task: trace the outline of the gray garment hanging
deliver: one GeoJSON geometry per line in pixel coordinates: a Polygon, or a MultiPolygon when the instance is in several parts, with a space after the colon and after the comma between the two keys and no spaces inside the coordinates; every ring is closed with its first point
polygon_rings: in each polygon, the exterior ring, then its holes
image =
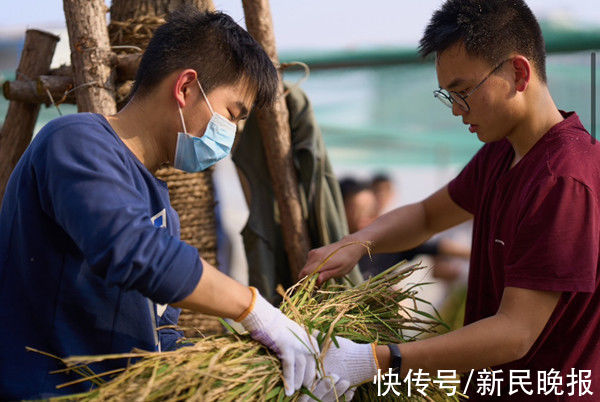
{"type": "MultiPolygon", "coordinates": [[[[257,288],[266,299],[275,304],[282,300],[276,291],[276,285],[281,284],[285,289],[295,283],[295,278],[291,278],[290,272],[279,222],[279,215],[268,169],[260,132],[257,125],[256,117],[253,112],[249,117],[232,154],[233,161],[245,176],[249,189],[249,219],[242,232],[249,270],[249,283],[257,288]]],[[[303,211],[303,216],[307,222],[312,249],[337,241],[348,233],[347,223],[339,185],[330,164],[320,130],[318,126],[309,100],[300,88],[290,88],[290,92],[286,97],[292,141],[293,163],[298,176],[299,188],[303,211]]],[[[362,282],[362,276],[357,265],[348,276],[351,282],[355,284],[362,282]]]]}

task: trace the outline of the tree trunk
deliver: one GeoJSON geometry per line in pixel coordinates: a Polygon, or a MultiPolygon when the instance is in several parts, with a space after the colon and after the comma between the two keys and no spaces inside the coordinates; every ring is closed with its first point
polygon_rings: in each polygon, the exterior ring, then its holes
{"type": "MultiPolygon", "coordinates": [[[[305,263],[310,244],[306,223],[303,219],[298,189],[298,182],[292,159],[291,136],[288,120],[288,112],[283,93],[283,83],[280,78],[277,100],[271,109],[256,110],[258,124],[262,137],[272,182],[280,214],[281,224],[284,242],[293,280],[298,279],[298,273],[305,263]]],[[[268,0],[242,0],[247,28],[250,34],[260,43],[276,66],[279,64],[275,42],[275,38],[268,0]]]]}
{"type": "Polygon", "coordinates": [[[93,112],[105,114],[113,114],[117,111],[114,95],[114,73],[112,68],[116,63],[116,55],[111,51],[106,22],[106,7],[103,0],[64,0],[63,4],[69,36],[71,52],[71,64],[73,68],[73,77],[76,88],[75,93],[79,112],[93,112]]]}
{"type": "MultiPolygon", "coordinates": [[[[31,140],[41,104],[16,101],[11,101],[9,105],[5,120],[0,133],[0,204],[3,197],[6,185],[13,169],[31,140]]],[[[27,30],[23,49],[16,76],[16,80],[30,81],[40,75],[48,72],[59,37],[46,32],[35,30],[27,30]]]]}

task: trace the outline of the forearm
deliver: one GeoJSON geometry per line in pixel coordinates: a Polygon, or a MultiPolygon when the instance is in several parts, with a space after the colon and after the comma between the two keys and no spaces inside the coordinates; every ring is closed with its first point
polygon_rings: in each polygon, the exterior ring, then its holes
{"type": "Polygon", "coordinates": [[[395,252],[411,249],[421,244],[435,234],[466,221],[472,217],[469,213],[457,205],[450,196],[446,185],[426,199],[420,202],[401,207],[381,216],[369,226],[349,236],[350,239],[373,242],[373,252],[378,253],[395,252]]]}
{"type": "Polygon", "coordinates": [[[257,290],[243,285],[223,274],[203,260],[204,265],[203,274],[194,291],[181,302],[175,303],[179,307],[185,307],[201,312],[227,318],[232,318],[239,322],[250,335],[254,339],[270,349],[281,361],[285,390],[285,394],[289,397],[303,385],[309,388],[317,376],[316,363],[312,353],[319,353],[317,341],[307,330],[289,318],[260,295],[257,290]],[[306,345],[314,345],[312,349],[306,345]]]}
{"type": "Polygon", "coordinates": [[[396,209],[381,216],[368,226],[363,229],[348,236],[349,240],[365,242],[370,241],[373,247],[372,253],[389,253],[411,249],[421,244],[434,234],[427,230],[425,209],[422,203],[414,203],[396,209]]]}
{"type": "MultiPolygon", "coordinates": [[[[498,365],[519,359],[527,352],[531,345],[526,340],[530,338],[520,330],[512,325],[508,317],[502,314],[498,314],[446,334],[431,338],[399,345],[402,361],[401,375],[405,376],[409,369],[416,370],[421,369],[434,375],[439,370],[455,370],[460,373],[473,369],[478,369],[498,365]]],[[[382,371],[387,372],[390,363],[389,349],[385,346],[378,346],[377,353],[382,371]]]]}
{"type": "Polygon", "coordinates": [[[371,253],[389,253],[411,249],[424,242],[434,234],[467,220],[472,216],[453,202],[449,195],[447,187],[444,187],[423,201],[396,209],[380,217],[374,222],[365,228],[347,236],[338,242],[313,250],[309,253],[307,262],[300,273],[300,277],[306,276],[317,269],[321,270],[318,280],[318,285],[333,277],[339,277],[348,273],[366,253],[365,248],[359,245],[349,245],[353,242],[371,242],[371,253]],[[344,252],[337,253],[341,246],[348,246],[344,252]],[[328,257],[336,253],[336,256],[328,257]]]}
{"type": "Polygon", "coordinates": [[[226,318],[237,319],[249,306],[252,299],[252,293],[249,287],[243,285],[219,271],[202,259],[203,265],[203,273],[198,283],[193,292],[184,299],[179,302],[172,304],[176,307],[182,307],[203,313],[226,318]]]}

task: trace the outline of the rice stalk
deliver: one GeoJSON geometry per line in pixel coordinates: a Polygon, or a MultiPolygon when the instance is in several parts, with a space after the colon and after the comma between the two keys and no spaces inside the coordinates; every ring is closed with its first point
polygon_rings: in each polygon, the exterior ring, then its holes
{"type": "MultiPolygon", "coordinates": [[[[267,349],[248,335],[235,333],[183,340],[185,346],[173,351],[158,352],[139,352],[123,354],[94,356],[76,356],[60,360],[82,377],[82,381],[91,380],[98,386],[90,392],[57,398],[53,400],[92,401],[106,400],[123,401],[263,401],[296,401],[302,393],[312,394],[304,388],[291,397],[285,397],[280,361],[267,349]],[[124,358],[137,360],[109,381],[102,380],[105,373],[94,374],[87,366],[98,361],[124,358]]],[[[305,326],[310,333],[318,333],[317,338],[323,354],[315,357],[322,371],[322,357],[332,343],[337,344],[336,337],[344,337],[360,343],[401,343],[413,340],[422,334],[436,332],[437,327],[446,325],[438,317],[417,309],[417,286],[402,287],[404,282],[415,272],[425,268],[420,265],[408,265],[402,262],[355,287],[350,287],[330,282],[320,289],[316,287],[318,271],[327,260],[316,271],[285,292],[281,289],[284,300],[280,308],[284,314],[305,326]],[[415,308],[403,306],[404,301],[414,303],[415,308]]],[[[412,400],[457,401],[459,396],[447,397],[446,392],[430,380],[426,398],[413,391],[413,396],[408,399],[405,385],[394,388],[402,393],[399,397],[390,392],[385,397],[377,396],[377,387],[371,382],[358,387],[354,400],[360,401],[383,400],[412,400]]]]}

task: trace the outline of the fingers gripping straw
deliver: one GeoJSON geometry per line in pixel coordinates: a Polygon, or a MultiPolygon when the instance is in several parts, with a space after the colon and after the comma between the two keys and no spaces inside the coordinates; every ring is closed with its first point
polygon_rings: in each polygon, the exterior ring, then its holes
{"type": "Polygon", "coordinates": [[[319,354],[319,349],[315,338],[309,335],[305,329],[287,317],[278,309],[274,307],[260,295],[256,289],[252,287],[253,299],[249,308],[238,320],[250,334],[252,338],[258,341],[270,349],[281,359],[286,395],[290,396],[303,385],[307,387],[311,385],[316,375],[316,363],[314,356],[319,354]]]}

